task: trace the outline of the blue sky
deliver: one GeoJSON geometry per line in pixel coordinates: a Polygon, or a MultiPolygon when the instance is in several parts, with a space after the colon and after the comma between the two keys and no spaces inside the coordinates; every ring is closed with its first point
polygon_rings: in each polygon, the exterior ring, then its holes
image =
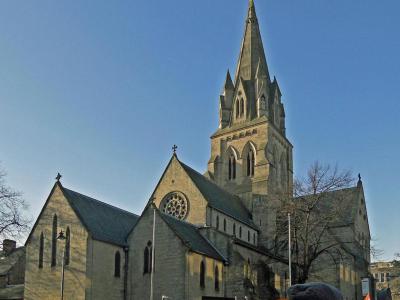
{"type": "MultiPolygon", "coordinates": [[[[217,128],[218,98],[228,68],[234,71],[243,32],[247,1],[218,0],[186,1],[181,0],[113,1],[26,1],[4,0],[0,2],[0,159],[2,167],[8,171],[8,183],[23,192],[30,205],[31,214],[36,217],[52,186],[57,172],[62,172],[65,186],[134,212],[140,213],[156,184],[171,155],[171,146],[176,142],[180,159],[201,171],[205,171],[210,152],[209,137],[217,128]]],[[[273,1],[257,0],[256,5],[270,71],[279,80],[287,115],[287,133],[294,146],[295,173],[300,176],[314,160],[335,164],[362,173],[372,233],[377,240],[377,246],[385,251],[383,258],[391,258],[394,252],[400,252],[399,228],[400,194],[399,188],[400,106],[400,34],[400,1],[342,0],[273,1]]]]}

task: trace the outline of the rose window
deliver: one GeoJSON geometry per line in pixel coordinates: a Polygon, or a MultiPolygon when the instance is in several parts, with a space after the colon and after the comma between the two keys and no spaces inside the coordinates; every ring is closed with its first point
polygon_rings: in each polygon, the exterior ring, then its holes
{"type": "Polygon", "coordinates": [[[188,213],[188,201],[185,196],[181,193],[177,192],[173,192],[164,197],[160,207],[163,212],[176,218],[180,220],[181,220],[185,219],[188,213]]]}

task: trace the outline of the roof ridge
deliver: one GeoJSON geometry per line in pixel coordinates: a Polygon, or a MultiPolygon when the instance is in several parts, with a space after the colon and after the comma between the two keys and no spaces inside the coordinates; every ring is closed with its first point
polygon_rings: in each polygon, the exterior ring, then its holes
{"type": "MultiPolygon", "coordinates": [[[[226,256],[222,255],[220,251],[213,245],[211,241],[201,234],[199,230],[200,228],[197,226],[184,220],[180,220],[159,210],[158,211],[159,213],[161,218],[162,218],[168,223],[164,218],[172,220],[172,221],[180,223],[184,225],[187,225],[195,230],[196,234],[203,240],[219,255],[222,260],[227,262],[228,260],[224,257],[226,256]]],[[[179,236],[181,240],[183,240],[186,245],[191,249],[195,251],[193,248],[193,245],[182,236],[181,235],[175,228],[169,224],[168,225],[175,234],[179,236]]]]}
{"type": "Polygon", "coordinates": [[[322,192],[315,194],[307,194],[294,197],[295,199],[298,198],[314,196],[324,194],[329,194],[337,192],[352,191],[357,191],[359,187],[355,186],[351,186],[353,187],[349,187],[338,189],[332,190],[330,191],[322,192]]]}
{"type": "MultiPolygon", "coordinates": [[[[253,228],[258,229],[257,228],[252,219],[252,215],[250,211],[244,204],[239,196],[232,194],[215,183],[197,171],[178,160],[184,170],[193,182],[195,186],[199,189],[200,193],[207,199],[209,206],[224,213],[225,214],[246,224],[253,228]],[[211,196],[206,194],[202,185],[207,184],[211,187],[215,189],[214,192],[219,193],[222,197],[219,198],[228,198],[230,202],[230,208],[238,212],[243,216],[231,214],[234,211],[229,211],[229,207],[222,207],[215,203],[222,200],[221,199],[217,200],[208,198],[211,196]],[[203,182],[198,182],[201,180],[203,182]]],[[[211,198],[214,198],[214,193],[211,198]]]]}
{"type": "Polygon", "coordinates": [[[182,162],[180,161],[179,161],[183,166],[188,168],[192,171],[196,173],[198,175],[202,176],[202,178],[219,189],[225,193],[230,195],[235,198],[240,199],[240,197],[229,192],[222,188],[214,182],[209,179],[199,172],[182,162]]]}
{"type": "Polygon", "coordinates": [[[228,262],[228,260],[214,245],[211,241],[202,234],[201,234],[199,230],[201,228],[197,228],[197,230],[200,236],[215,250],[221,257],[222,258],[227,262],[228,262]]]}
{"type": "Polygon", "coordinates": [[[71,192],[79,195],[89,199],[98,203],[102,205],[106,206],[110,208],[115,209],[120,211],[134,216],[139,217],[139,216],[133,213],[118,207],[105,202],[99,200],[83,194],[67,188],[64,187],[62,188],[68,192],[71,192]]]}
{"type": "Polygon", "coordinates": [[[171,219],[175,221],[177,221],[190,226],[196,229],[199,229],[199,227],[195,226],[195,225],[184,220],[181,220],[174,217],[160,210],[157,211],[159,211],[161,215],[166,216],[166,217],[171,219]]]}

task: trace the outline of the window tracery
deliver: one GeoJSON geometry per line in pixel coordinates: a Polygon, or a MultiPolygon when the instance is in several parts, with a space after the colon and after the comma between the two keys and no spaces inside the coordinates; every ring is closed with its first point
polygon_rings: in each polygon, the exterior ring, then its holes
{"type": "Polygon", "coordinates": [[[180,220],[184,220],[187,217],[188,213],[189,203],[187,199],[183,193],[177,192],[172,192],[165,196],[161,203],[160,207],[163,212],[176,218],[180,220]]]}

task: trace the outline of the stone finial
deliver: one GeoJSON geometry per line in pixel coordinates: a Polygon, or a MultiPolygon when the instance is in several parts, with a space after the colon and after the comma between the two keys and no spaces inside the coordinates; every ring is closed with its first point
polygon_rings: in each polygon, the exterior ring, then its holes
{"type": "Polygon", "coordinates": [[[174,144],[172,148],[173,152],[173,155],[176,155],[176,152],[178,148],[178,146],[174,144]]]}
{"type": "Polygon", "coordinates": [[[58,173],[55,179],[56,179],[57,182],[60,182],[60,180],[62,177],[63,176],[59,173],[58,173]]]}
{"type": "Polygon", "coordinates": [[[358,174],[358,178],[357,187],[363,186],[362,185],[362,178],[360,173],[358,174]]]}

